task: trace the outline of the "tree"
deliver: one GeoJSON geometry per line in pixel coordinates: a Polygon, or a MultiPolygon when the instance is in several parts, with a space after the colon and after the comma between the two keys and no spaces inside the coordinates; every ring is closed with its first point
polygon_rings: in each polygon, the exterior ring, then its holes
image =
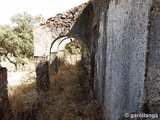
{"type": "Polygon", "coordinates": [[[32,32],[33,25],[42,21],[44,21],[44,17],[43,19],[42,15],[32,16],[26,12],[25,11],[22,15],[21,13],[14,15],[15,16],[11,17],[11,20],[14,25],[15,26],[10,26],[6,25],[0,26],[0,47],[7,51],[5,55],[7,59],[17,67],[18,62],[19,63],[23,63],[23,58],[33,58],[34,49],[33,46],[33,30],[32,32]],[[16,60],[10,60],[10,58],[8,56],[9,53],[13,55],[15,59],[16,60]]]}
{"type": "Polygon", "coordinates": [[[76,55],[81,54],[81,49],[80,45],[75,42],[71,42],[69,43],[65,46],[65,50],[66,54],[71,55],[76,55]]]}

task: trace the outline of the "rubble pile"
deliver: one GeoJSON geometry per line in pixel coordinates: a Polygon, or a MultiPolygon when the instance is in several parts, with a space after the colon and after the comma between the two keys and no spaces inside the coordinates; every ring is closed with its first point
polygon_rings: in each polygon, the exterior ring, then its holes
{"type": "Polygon", "coordinates": [[[53,33],[53,37],[56,38],[56,36],[65,36],[74,24],[76,21],[76,20],[82,12],[85,7],[86,7],[88,3],[83,3],[85,4],[80,5],[77,7],[71,9],[65,12],[57,14],[57,15],[47,19],[48,20],[44,23],[41,23],[40,26],[44,26],[45,27],[50,28],[51,32],[53,33]]]}

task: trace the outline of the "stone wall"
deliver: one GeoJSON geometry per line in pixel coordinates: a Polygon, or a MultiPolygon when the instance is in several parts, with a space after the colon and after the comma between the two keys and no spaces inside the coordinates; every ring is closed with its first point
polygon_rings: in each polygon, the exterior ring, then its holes
{"type": "Polygon", "coordinates": [[[101,104],[104,111],[105,119],[114,120],[125,119],[124,117],[125,113],[159,113],[160,102],[159,85],[159,45],[160,47],[159,38],[159,25],[158,23],[160,19],[159,12],[159,2],[155,1],[147,0],[143,1],[139,0],[112,0],[108,1],[104,0],[96,0],[91,2],[86,8],[76,22],[70,32],[72,34],[79,37],[80,39],[85,41],[90,49],[91,55],[91,80],[94,80],[94,91],[96,98],[101,104]]]}
{"type": "Polygon", "coordinates": [[[48,62],[48,58],[46,57],[38,57],[34,58],[36,59],[36,82],[37,90],[39,93],[43,92],[47,92],[50,88],[49,73],[48,67],[49,63],[48,62]]]}
{"type": "Polygon", "coordinates": [[[90,57],[88,61],[90,65],[90,72],[89,70],[90,74],[90,78],[91,78],[89,82],[90,85],[93,89],[94,79],[94,53],[95,49],[91,49],[93,48],[92,45],[93,45],[92,42],[92,28],[93,12],[93,5],[91,3],[83,10],[82,14],[80,14],[79,18],[77,20],[70,31],[69,31],[68,35],[73,36],[84,42],[88,51],[90,57]]]}
{"type": "Polygon", "coordinates": [[[7,85],[8,87],[7,76],[7,69],[5,68],[1,68],[0,66],[0,117],[1,119],[5,119],[7,116],[5,115],[8,115],[9,111],[9,106],[10,108],[9,104],[8,93],[8,89],[7,85]]]}
{"type": "Polygon", "coordinates": [[[158,0],[154,1],[148,0],[143,1],[139,0],[130,0],[126,1],[114,0],[109,3],[105,1],[101,0],[102,1],[93,1],[94,10],[93,27],[97,24],[100,35],[101,36],[94,39],[95,34],[92,35],[93,37],[92,41],[97,41],[97,46],[95,55],[94,74],[94,87],[96,98],[100,101],[104,111],[105,118],[112,120],[124,119],[124,113],[151,113],[155,114],[156,113],[160,114],[160,97],[159,90],[160,92],[159,75],[159,49],[160,45],[159,40],[159,35],[160,7],[159,9],[160,3],[158,0]],[[97,7],[98,5],[102,8],[97,7]],[[107,8],[108,4],[110,6],[107,8]]]}
{"type": "Polygon", "coordinates": [[[148,37],[148,24],[149,20],[148,20],[151,4],[151,0],[147,0],[143,1],[139,0],[129,0],[127,1],[119,1],[117,4],[115,1],[111,1],[109,5],[108,13],[107,30],[107,38],[106,61],[106,67],[104,100],[103,104],[105,110],[108,115],[107,117],[111,118],[111,120],[116,120],[123,117],[127,113],[139,113],[144,111],[141,110],[144,102],[145,93],[144,92],[144,85],[146,65],[146,57],[148,37]]]}
{"type": "MultiPolygon", "coordinates": [[[[160,31],[159,33],[160,29],[160,1],[158,0],[154,0],[153,3],[151,10],[150,17],[149,35],[148,50],[148,54],[147,59],[148,59],[146,68],[146,85],[145,83],[146,91],[146,99],[145,99],[148,112],[151,113],[158,113],[160,114],[160,31]]],[[[160,115],[158,116],[160,117],[160,115]]]]}
{"type": "Polygon", "coordinates": [[[50,47],[53,40],[52,37],[52,33],[51,35],[50,29],[44,26],[35,25],[33,30],[34,42],[34,56],[48,56],[49,54],[50,47]]]}
{"type": "Polygon", "coordinates": [[[48,20],[44,23],[38,24],[40,25],[35,25],[33,29],[34,43],[34,56],[48,56],[50,52],[50,49],[52,42],[56,40],[61,37],[67,36],[68,32],[69,32],[73,25],[76,21],[76,20],[82,12],[85,7],[86,7],[87,3],[81,5],[71,9],[63,13],[60,13],[55,16],[48,18],[48,20]]]}

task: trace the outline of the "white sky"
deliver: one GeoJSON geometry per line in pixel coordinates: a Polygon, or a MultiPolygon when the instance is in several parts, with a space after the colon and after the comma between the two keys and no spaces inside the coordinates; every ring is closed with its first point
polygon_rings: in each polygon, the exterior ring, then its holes
{"type": "Polygon", "coordinates": [[[23,13],[25,11],[32,15],[42,14],[46,19],[52,16],[53,16],[58,13],[65,11],[69,9],[77,6],[83,3],[89,1],[87,0],[2,0],[0,3],[1,3],[0,8],[0,24],[11,24],[10,20],[8,19],[12,18],[10,17],[18,13],[23,13]]]}

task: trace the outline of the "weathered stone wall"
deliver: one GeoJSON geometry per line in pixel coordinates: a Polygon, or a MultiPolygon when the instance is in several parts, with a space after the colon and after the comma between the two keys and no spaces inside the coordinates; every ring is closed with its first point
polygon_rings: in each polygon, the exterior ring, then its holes
{"type": "Polygon", "coordinates": [[[150,15],[150,19],[149,34],[148,51],[148,56],[146,75],[146,99],[145,99],[148,112],[151,113],[159,113],[159,118],[160,116],[160,23],[160,1],[158,0],[154,0],[153,3],[150,15]]]}
{"type": "Polygon", "coordinates": [[[150,17],[155,15],[149,11],[153,10],[156,15],[159,11],[158,5],[155,5],[156,1],[147,0],[143,1],[139,0],[114,0],[110,1],[102,0],[96,0],[91,2],[86,8],[76,22],[70,32],[72,34],[76,36],[85,41],[90,49],[91,55],[91,75],[92,81],[94,78],[94,92],[97,99],[101,104],[104,111],[104,115],[106,119],[113,120],[124,119],[125,113],[139,113],[143,112],[150,113],[160,113],[159,110],[160,99],[159,90],[159,62],[159,56],[158,52],[159,48],[159,27],[158,23],[160,18],[158,13],[154,19],[150,17]],[[151,22],[151,28],[149,27],[151,22]]]}
{"type": "Polygon", "coordinates": [[[70,31],[69,31],[68,35],[73,36],[77,38],[85,43],[87,48],[90,55],[88,56],[90,56],[90,60],[88,60],[89,64],[90,64],[90,68],[88,69],[90,69],[89,73],[90,71],[90,78],[91,78],[89,82],[89,83],[93,89],[94,75],[94,52],[91,51],[96,51],[92,49],[92,28],[93,12],[93,5],[90,3],[83,11],[82,13],[77,20],[70,31]]]}
{"type": "MultiPolygon", "coordinates": [[[[98,14],[96,11],[94,14],[99,17],[96,17],[94,20],[94,25],[98,26],[97,30],[99,34],[98,35],[100,36],[98,36],[95,34],[93,34],[94,37],[93,41],[95,41],[96,45],[95,43],[96,48],[95,52],[95,56],[94,61],[95,59],[94,76],[94,89],[96,97],[97,99],[98,97],[98,101],[103,104],[105,95],[104,96],[105,92],[105,82],[106,72],[105,74],[106,68],[106,64],[107,44],[107,15],[108,7],[106,7],[103,12],[100,13],[102,14],[98,14]],[[97,18],[99,19],[96,19],[97,18]]],[[[108,2],[104,2],[105,6],[108,6],[108,2]]]]}
{"type": "Polygon", "coordinates": [[[34,56],[48,56],[49,54],[50,46],[53,40],[52,37],[52,33],[51,35],[50,29],[44,26],[35,25],[33,30],[34,42],[34,56]]]}
{"type": "Polygon", "coordinates": [[[94,25],[98,26],[99,35],[92,34],[93,40],[97,45],[95,56],[94,73],[94,88],[97,99],[100,101],[103,108],[106,119],[116,120],[119,119],[124,119],[123,117],[125,113],[138,113],[142,112],[155,114],[156,113],[160,114],[160,97],[159,90],[160,92],[159,75],[159,49],[160,45],[159,38],[159,33],[160,25],[159,27],[160,15],[160,2],[157,0],[153,1],[149,0],[142,1],[138,0],[131,1],[133,0],[124,1],[116,0],[110,1],[109,5],[106,1],[100,0],[102,1],[93,1],[94,10],[93,27],[94,25]],[[94,39],[96,35],[98,39],[94,39]],[[102,6],[100,8],[96,6],[102,6]]]}
{"type": "Polygon", "coordinates": [[[148,24],[149,20],[148,19],[151,6],[151,0],[147,0],[143,1],[139,0],[130,0],[126,1],[120,1],[117,4],[115,1],[111,1],[109,5],[107,27],[107,35],[106,64],[106,69],[104,97],[104,103],[103,103],[106,113],[108,113],[108,117],[112,120],[116,120],[123,117],[127,113],[140,113],[144,102],[144,83],[145,77],[147,44],[148,34],[148,24]]]}
{"type": "Polygon", "coordinates": [[[85,7],[86,7],[87,3],[86,3],[71,9],[63,13],[60,13],[55,16],[48,19],[45,23],[41,23],[40,25],[35,25],[33,30],[34,42],[34,56],[48,56],[50,52],[50,48],[53,41],[56,40],[61,37],[67,36],[68,32],[69,32],[73,25],[76,21],[76,20],[82,12],[85,7]]]}
{"type": "Polygon", "coordinates": [[[47,92],[50,88],[49,73],[48,67],[49,63],[48,62],[48,58],[46,57],[37,57],[36,60],[36,82],[37,90],[39,93],[43,92],[47,92]]]}
{"type": "Polygon", "coordinates": [[[7,84],[8,86],[7,77],[7,69],[5,68],[1,68],[0,66],[0,119],[2,119],[2,120],[6,118],[4,117],[8,117],[5,115],[8,115],[10,105],[9,107],[8,90],[7,84]]]}
{"type": "Polygon", "coordinates": [[[74,24],[72,28],[68,33],[68,35],[73,36],[77,38],[85,43],[89,49],[89,50],[91,49],[91,45],[92,31],[92,27],[93,13],[93,9],[92,4],[89,4],[83,11],[82,15],[81,13],[78,19],[74,24]]]}

